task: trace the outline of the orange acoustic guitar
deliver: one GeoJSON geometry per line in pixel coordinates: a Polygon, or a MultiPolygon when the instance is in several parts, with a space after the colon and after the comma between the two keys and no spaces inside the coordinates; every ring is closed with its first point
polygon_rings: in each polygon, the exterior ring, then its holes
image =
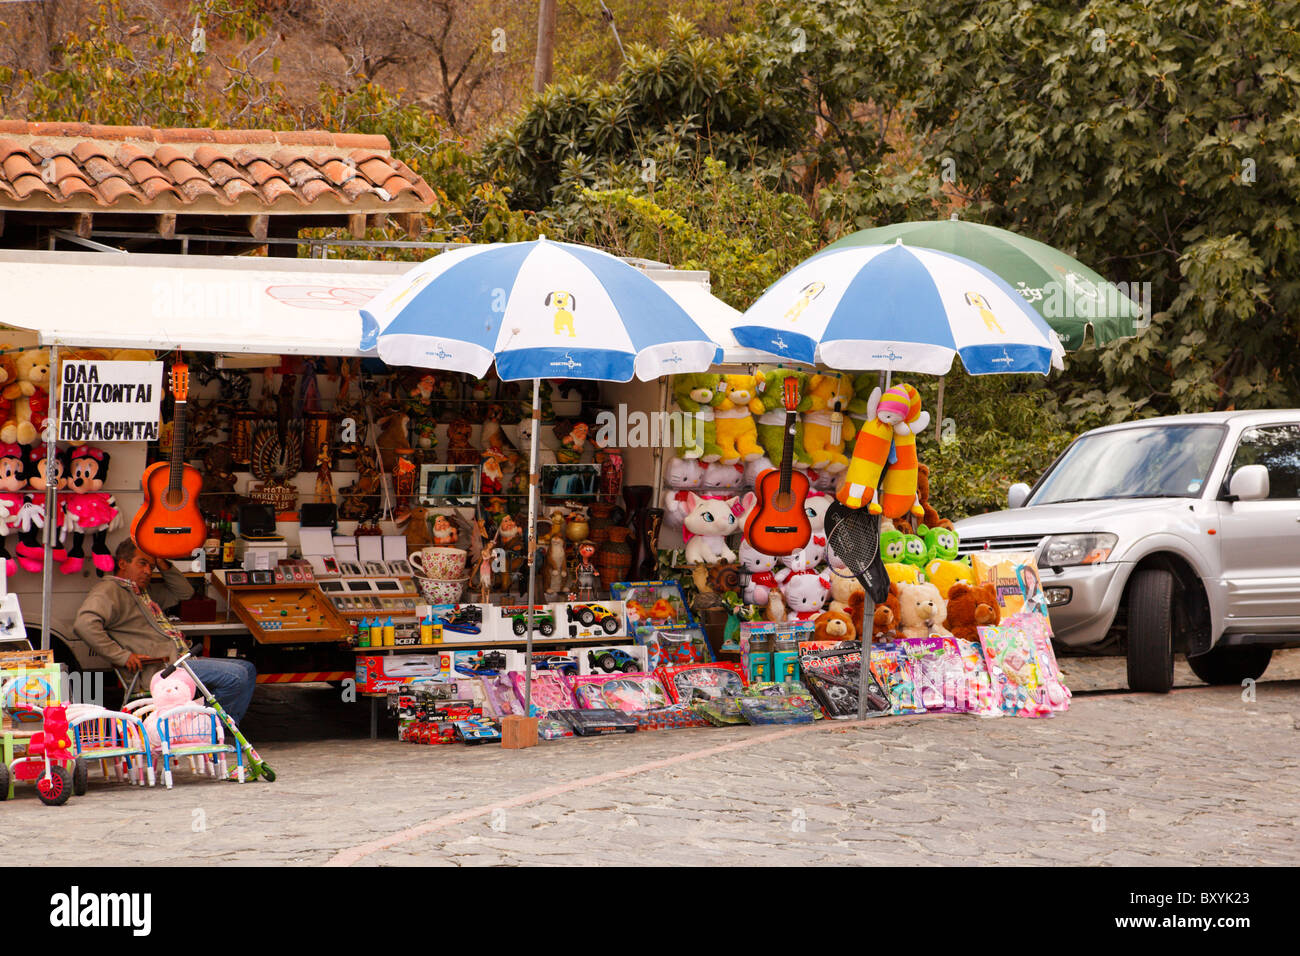
{"type": "Polygon", "coordinates": [[[782,399],[786,412],[784,446],[780,469],[766,469],[757,476],[754,489],[758,499],[744,526],[744,537],[755,550],[770,556],[783,556],[805,547],[811,538],[812,528],[804,503],[810,486],[808,477],[801,472],[792,472],[793,448],[796,409],[800,399],[797,379],[792,375],[784,380],[782,399]]]}
{"type": "Polygon", "coordinates": [[[147,467],[141,478],[144,501],[131,524],[131,537],[140,549],[151,556],[173,559],[189,556],[204,544],[207,536],[206,524],[198,506],[198,498],[202,485],[201,473],[184,462],[187,394],[188,388],[188,366],[178,361],[171,369],[171,385],[175,400],[174,426],[169,461],[155,463],[147,467]]]}

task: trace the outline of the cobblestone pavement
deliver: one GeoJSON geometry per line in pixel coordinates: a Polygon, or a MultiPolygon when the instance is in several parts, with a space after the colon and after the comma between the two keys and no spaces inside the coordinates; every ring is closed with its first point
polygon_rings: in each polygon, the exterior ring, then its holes
{"type": "MultiPolygon", "coordinates": [[[[1300,864],[1300,651],[1280,655],[1250,702],[1239,688],[1187,687],[1166,696],[1081,693],[1068,713],[1046,720],[929,716],[785,728],[738,728],[642,733],[626,737],[545,742],[533,750],[414,746],[387,739],[368,741],[365,707],[340,704],[336,692],[323,687],[260,689],[246,729],[280,774],[277,783],[237,786],[183,775],[171,792],[92,782],[90,792],[60,809],[41,806],[29,784],[0,809],[0,859],[57,864],[317,864],[354,865],[875,863],[1300,864]]],[[[1114,688],[1124,662],[1074,658],[1061,662],[1076,690],[1114,688]]]]}

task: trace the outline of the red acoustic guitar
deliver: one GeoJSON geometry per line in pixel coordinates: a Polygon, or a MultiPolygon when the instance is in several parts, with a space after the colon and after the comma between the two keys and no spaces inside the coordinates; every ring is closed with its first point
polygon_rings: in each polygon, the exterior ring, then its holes
{"type": "Polygon", "coordinates": [[[797,379],[792,375],[784,380],[782,400],[786,410],[785,431],[781,468],[763,470],[754,482],[758,502],[745,523],[744,535],[752,547],[765,554],[773,556],[788,555],[806,546],[810,540],[812,529],[804,504],[810,485],[806,474],[792,470],[793,450],[797,407],[800,399],[797,379]]]}
{"type": "Polygon", "coordinates": [[[142,551],[152,556],[171,559],[189,556],[204,544],[207,536],[206,524],[198,507],[198,498],[202,485],[202,478],[196,469],[184,463],[187,394],[188,388],[188,366],[178,361],[171,369],[171,385],[175,400],[174,426],[169,461],[155,463],[147,467],[141,479],[144,501],[131,524],[131,537],[142,551]]]}

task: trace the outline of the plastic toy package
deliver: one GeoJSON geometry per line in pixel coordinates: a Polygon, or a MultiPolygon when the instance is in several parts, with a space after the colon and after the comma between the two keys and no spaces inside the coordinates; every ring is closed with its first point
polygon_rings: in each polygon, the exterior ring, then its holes
{"type": "Polygon", "coordinates": [[[709,726],[709,721],[698,714],[688,704],[670,704],[664,707],[650,710],[632,712],[627,714],[637,722],[639,730],[684,729],[709,726]]]}
{"type": "Polygon", "coordinates": [[[644,673],[581,676],[573,679],[573,691],[578,707],[585,709],[614,709],[622,712],[649,711],[668,706],[672,702],[655,675],[644,673]]]}
{"type": "Polygon", "coordinates": [[[539,717],[538,726],[539,739],[548,740],[571,738],[576,736],[571,726],[564,721],[550,716],[539,717]]]}
{"type": "Polygon", "coordinates": [[[1022,628],[1030,637],[1038,660],[1039,674],[1052,710],[1058,712],[1067,710],[1072,694],[1062,680],[1052,643],[1050,622],[1046,615],[1032,611],[1026,611],[1001,621],[1002,626],[1014,626],[1022,628]]]}
{"type": "Polygon", "coordinates": [[[1000,707],[995,704],[991,682],[980,643],[955,638],[963,670],[963,680],[958,699],[963,712],[976,714],[982,717],[1001,717],[1002,713],[1000,707]]]}
{"type": "Polygon", "coordinates": [[[944,712],[949,710],[950,704],[945,700],[944,685],[945,681],[944,638],[936,636],[922,638],[903,638],[896,642],[897,651],[906,657],[911,666],[919,702],[926,712],[944,712]]]}
{"type": "Polygon", "coordinates": [[[696,625],[685,625],[658,627],[639,625],[633,633],[637,643],[646,646],[648,651],[648,669],[653,671],[662,666],[672,666],[696,663],[711,663],[714,659],[703,629],[696,625]]]}
{"type": "Polygon", "coordinates": [[[455,733],[457,738],[466,744],[473,745],[488,743],[499,743],[501,739],[500,727],[492,719],[483,717],[454,721],[455,733]]]}
{"type": "Polygon", "coordinates": [[[750,724],[758,725],[773,724],[794,724],[811,723],[816,720],[820,709],[811,696],[790,695],[779,696],[741,697],[740,702],[741,713],[750,724]]]}
{"type": "Polygon", "coordinates": [[[737,665],[730,662],[663,667],[658,673],[662,684],[676,703],[689,703],[698,698],[712,698],[728,696],[739,696],[745,689],[745,680],[737,665]]]}
{"type": "Polygon", "coordinates": [[[887,693],[890,713],[895,716],[925,713],[925,709],[920,703],[911,661],[892,642],[873,646],[870,666],[872,673],[887,693]]]}
{"type": "Polygon", "coordinates": [[[578,736],[596,736],[613,733],[632,733],[638,729],[638,724],[631,716],[612,709],[586,710],[574,709],[559,709],[554,712],[552,716],[567,723],[578,736]]]}
{"type": "MultiPolygon", "coordinates": [[[[857,644],[818,650],[804,649],[811,641],[800,644],[800,664],[805,684],[831,719],[856,719],[859,707],[859,692],[861,677],[861,653],[857,644]]],[[[867,676],[867,716],[882,716],[890,713],[890,701],[884,689],[869,668],[867,676]]]]}
{"type": "MultiPolygon", "coordinates": [[[[558,673],[534,673],[532,680],[532,705],[539,715],[544,715],[553,710],[574,708],[576,704],[567,679],[558,673]]],[[[525,675],[517,671],[511,671],[508,675],[519,704],[524,705],[526,692],[525,675]]]]}
{"type": "Polygon", "coordinates": [[[979,633],[986,663],[991,679],[994,700],[1005,715],[1033,717],[1051,716],[1053,711],[1040,675],[1033,640],[1025,630],[1017,626],[994,625],[979,627],[979,633]]]}
{"type": "Polygon", "coordinates": [[[709,723],[715,726],[728,726],[748,723],[740,706],[741,698],[737,696],[721,696],[710,698],[698,698],[691,702],[692,709],[709,723]]]}

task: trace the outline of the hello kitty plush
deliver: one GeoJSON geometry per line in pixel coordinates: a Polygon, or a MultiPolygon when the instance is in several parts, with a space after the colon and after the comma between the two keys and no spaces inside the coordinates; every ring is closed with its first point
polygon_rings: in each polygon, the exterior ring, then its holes
{"type": "Polygon", "coordinates": [[[0,562],[4,563],[6,577],[11,577],[19,567],[9,553],[5,540],[8,536],[21,530],[21,512],[26,500],[24,492],[27,486],[24,450],[16,443],[0,444],[0,562]]]}
{"type": "Polygon", "coordinates": [[[746,603],[762,606],[768,605],[770,593],[779,586],[774,574],[776,558],[758,551],[743,539],[739,547],[738,556],[744,576],[744,585],[743,598],[746,603]]]}
{"type": "Polygon", "coordinates": [[[826,557],[827,542],[825,536],[821,534],[814,533],[810,538],[809,543],[802,548],[779,558],[780,563],[789,570],[798,572],[814,570],[823,563],[826,557]]]}
{"type": "Polygon", "coordinates": [[[690,508],[687,502],[689,492],[700,489],[704,474],[704,467],[699,460],[675,457],[670,460],[665,473],[665,484],[673,492],[665,498],[663,525],[669,528],[680,528],[690,508]]]}
{"type": "Polygon", "coordinates": [[[744,467],[738,464],[718,462],[708,465],[704,470],[700,486],[704,493],[711,493],[735,491],[742,487],[745,471],[744,467]]]}
{"type": "Polygon", "coordinates": [[[742,482],[743,487],[751,488],[755,486],[757,477],[762,471],[774,469],[775,467],[767,456],[762,456],[745,464],[742,482]]]}
{"type": "Polygon", "coordinates": [[[690,510],[683,523],[683,536],[686,544],[685,557],[688,564],[711,564],[736,561],[736,555],[727,545],[726,538],[739,528],[735,509],[739,504],[739,497],[724,499],[703,498],[690,491],[688,499],[690,510]]]}
{"type": "Polygon", "coordinates": [[[807,621],[815,619],[824,609],[830,594],[830,573],[825,571],[820,574],[811,569],[796,571],[786,568],[776,573],[782,596],[787,610],[786,621],[807,621]]]}

